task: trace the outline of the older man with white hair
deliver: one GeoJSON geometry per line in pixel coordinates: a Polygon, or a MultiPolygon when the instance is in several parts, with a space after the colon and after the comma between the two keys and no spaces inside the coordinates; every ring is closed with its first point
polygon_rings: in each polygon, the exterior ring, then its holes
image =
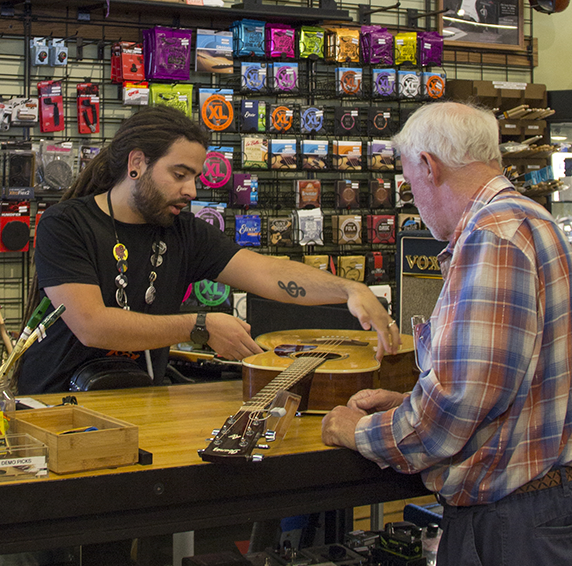
{"type": "Polygon", "coordinates": [[[347,405],[334,408],[323,420],[324,443],[352,448],[379,464],[408,474],[420,472],[424,482],[444,505],[443,530],[437,561],[438,566],[514,565],[519,566],[569,564],[572,556],[572,300],[571,293],[572,249],[546,208],[520,194],[502,174],[497,122],[492,112],[465,103],[430,103],[414,113],[393,141],[401,154],[404,178],[409,181],[419,212],[435,238],[449,243],[439,256],[445,283],[429,322],[415,328],[421,373],[412,393],[404,395],[383,390],[364,390],[351,397],[347,405]]]}

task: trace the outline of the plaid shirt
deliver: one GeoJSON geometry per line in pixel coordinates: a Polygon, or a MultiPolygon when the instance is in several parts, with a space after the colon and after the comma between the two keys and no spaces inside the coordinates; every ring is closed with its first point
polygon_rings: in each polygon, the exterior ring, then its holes
{"type": "Polygon", "coordinates": [[[572,462],[572,299],[571,294],[572,250],[564,235],[544,208],[513,190],[506,178],[499,175],[478,191],[466,209],[450,244],[440,255],[445,282],[431,319],[431,340],[432,370],[422,373],[413,390],[400,407],[364,417],[358,423],[355,436],[359,452],[383,467],[390,466],[405,473],[421,472],[427,489],[440,493],[450,505],[462,506],[489,503],[500,499],[534,478],[542,476],[554,466],[572,462]]]}

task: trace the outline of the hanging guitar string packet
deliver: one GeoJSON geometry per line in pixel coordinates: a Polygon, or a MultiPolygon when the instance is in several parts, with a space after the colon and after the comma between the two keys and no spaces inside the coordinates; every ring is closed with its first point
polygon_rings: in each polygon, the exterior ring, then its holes
{"type": "Polygon", "coordinates": [[[296,237],[298,245],[323,245],[323,214],[320,208],[313,208],[315,209],[303,210],[296,210],[296,237]]]}
{"type": "Polygon", "coordinates": [[[332,221],[333,243],[339,245],[358,244],[362,244],[362,217],[357,215],[332,215],[331,219],[332,221]]]}
{"type": "Polygon", "coordinates": [[[322,106],[306,105],[302,105],[300,108],[300,121],[301,133],[314,133],[318,134],[325,133],[324,109],[322,106]]]}
{"type": "Polygon", "coordinates": [[[286,217],[269,217],[267,221],[267,226],[268,246],[293,246],[293,221],[291,216],[286,217]]]}
{"type": "Polygon", "coordinates": [[[298,46],[300,58],[311,58],[316,59],[324,57],[324,41],[325,31],[323,28],[310,26],[302,26],[299,30],[299,35],[298,46]]]}
{"type": "Polygon", "coordinates": [[[233,176],[233,187],[230,196],[231,205],[236,206],[256,206],[258,203],[258,176],[248,173],[235,173],[233,176]]]}
{"type": "Polygon", "coordinates": [[[241,102],[241,131],[247,133],[262,133],[266,131],[266,102],[262,100],[243,99],[241,102]]]}
{"type": "Polygon", "coordinates": [[[199,100],[201,123],[210,130],[218,132],[235,132],[235,125],[233,99],[233,89],[199,88],[199,100]]]}
{"type": "Polygon", "coordinates": [[[268,169],[268,139],[260,136],[242,136],[241,140],[242,158],[242,166],[248,168],[268,169]]]}
{"type": "Polygon", "coordinates": [[[248,56],[265,57],[265,21],[246,19],[234,21],[230,27],[233,34],[233,52],[236,57],[248,56]]]}
{"type": "Polygon", "coordinates": [[[240,74],[241,76],[241,91],[249,93],[250,92],[259,94],[267,91],[267,64],[262,62],[250,62],[242,61],[240,74]]]}
{"type": "Polygon", "coordinates": [[[144,76],[149,80],[161,80],[186,81],[190,80],[191,49],[192,29],[177,29],[158,26],[151,29],[143,30],[143,43],[144,59],[146,71],[144,76]]]}
{"type": "Polygon", "coordinates": [[[397,90],[396,85],[397,73],[395,69],[372,69],[372,94],[374,97],[391,98],[396,94],[397,90]]]}
{"type": "Polygon", "coordinates": [[[272,169],[297,169],[297,139],[281,139],[271,138],[269,141],[270,167],[272,169]]]}
{"type": "Polygon", "coordinates": [[[232,32],[228,31],[220,31],[208,29],[197,29],[196,34],[195,59],[195,72],[206,72],[218,74],[233,74],[233,55],[232,32]]]}
{"type": "Polygon", "coordinates": [[[291,25],[276,23],[266,23],[266,55],[271,58],[281,58],[279,57],[291,58],[295,58],[295,30],[291,25]]]}
{"type": "Polygon", "coordinates": [[[298,63],[275,62],[269,64],[271,73],[271,84],[273,92],[297,93],[299,88],[298,77],[298,63]]]}
{"type": "Polygon", "coordinates": [[[261,246],[261,221],[260,216],[256,214],[257,215],[235,215],[235,240],[237,244],[244,246],[261,246]]]}
{"type": "Polygon", "coordinates": [[[329,140],[302,140],[301,144],[302,164],[302,168],[306,170],[321,170],[326,169],[328,165],[327,162],[329,146],[329,140]]]}
{"type": "Polygon", "coordinates": [[[200,180],[203,186],[213,189],[221,189],[226,187],[229,182],[232,175],[232,165],[234,148],[231,146],[209,146],[207,152],[203,166],[203,170],[200,176],[200,180]]]}

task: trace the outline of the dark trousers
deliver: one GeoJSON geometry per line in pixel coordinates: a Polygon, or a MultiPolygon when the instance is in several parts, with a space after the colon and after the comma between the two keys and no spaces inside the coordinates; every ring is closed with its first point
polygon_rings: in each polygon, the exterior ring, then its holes
{"type": "Polygon", "coordinates": [[[512,494],[495,503],[480,506],[456,507],[445,505],[442,524],[443,534],[439,546],[436,566],[561,566],[572,565],[572,486],[563,473],[564,484],[547,489],[526,493],[512,494]]]}

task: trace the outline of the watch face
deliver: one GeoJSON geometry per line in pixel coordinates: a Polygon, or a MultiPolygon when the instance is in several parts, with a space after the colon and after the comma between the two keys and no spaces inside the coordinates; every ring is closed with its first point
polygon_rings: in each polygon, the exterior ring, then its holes
{"type": "Polygon", "coordinates": [[[209,333],[206,329],[202,328],[195,328],[191,331],[191,338],[196,344],[203,345],[207,343],[209,339],[209,333]]]}

